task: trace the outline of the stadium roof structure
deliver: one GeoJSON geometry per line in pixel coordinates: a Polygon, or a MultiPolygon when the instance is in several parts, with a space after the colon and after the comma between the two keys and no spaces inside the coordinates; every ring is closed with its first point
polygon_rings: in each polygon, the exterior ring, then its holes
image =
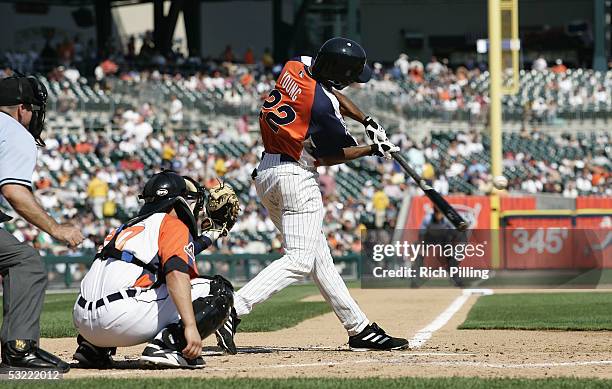
{"type": "MultiPolygon", "coordinates": [[[[23,0],[0,0],[0,3],[27,3],[33,5],[52,5],[75,6],[95,5],[98,1],[94,0],[36,0],[28,1],[24,2],[23,0]]],[[[140,4],[147,3],[152,3],[156,0],[110,0],[111,7],[118,7],[128,5],[140,4]]],[[[230,1],[232,0],[198,0],[201,2],[219,2],[230,1]]],[[[261,0],[250,0],[253,1],[263,1],[261,0]]]]}

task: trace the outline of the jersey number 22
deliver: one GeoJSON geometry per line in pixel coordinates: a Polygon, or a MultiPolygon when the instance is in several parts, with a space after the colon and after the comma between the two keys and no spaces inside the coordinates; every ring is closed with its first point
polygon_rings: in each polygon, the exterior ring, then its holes
{"type": "Polygon", "coordinates": [[[289,104],[284,104],[277,107],[282,98],[281,92],[274,88],[270,93],[268,97],[264,102],[262,111],[260,113],[260,118],[263,118],[273,132],[278,133],[280,126],[287,125],[293,122],[296,118],[296,114],[293,108],[289,104]]]}

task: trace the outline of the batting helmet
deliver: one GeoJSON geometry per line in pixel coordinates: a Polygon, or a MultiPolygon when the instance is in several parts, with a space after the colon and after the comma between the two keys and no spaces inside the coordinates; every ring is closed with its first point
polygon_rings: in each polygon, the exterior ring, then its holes
{"type": "Polygon", "coordinates": [[[198,235],[198,217],[203,207],[205,200],[205,189],[190,177],[182,176],[172,171],[163,171],[152,176],[146,183],[143,191],[139,198],[144,200],[145,204],[141,209],[139,215],[146,215],[158,212],[167,212],[171,209],[174,209],[178,216],[187,226],[190,232],[194,237],[198,235]]]}
{"type": "Polygon", "coordinates": [[[346,38],[339,37],[335,37],[324,43],[319,50],[310,69],[313,76],[317,81],[328,84],[338,89],[341,89],[355,82],[362,83],[368,82],[372,74],[371,68],[366,63],[366,54],[363,48],[356,42],[346,38]]]}

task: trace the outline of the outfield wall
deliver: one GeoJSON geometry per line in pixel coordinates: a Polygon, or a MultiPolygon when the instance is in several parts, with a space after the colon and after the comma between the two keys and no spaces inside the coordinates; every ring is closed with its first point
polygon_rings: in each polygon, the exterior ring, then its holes
{"type": "MultiPolygon", "coordinates": [[[[463,266],[488,267],[511,270],[612,268],[612,197],[578,197],[571,209],[538,209],[539,199],[534,196],[505,196],[501,198],[500,230],[494,234],[491,230],[491,211],[489,196],[446,196],[449,203],[455,207],[470,224],[473,230],[469,235],[469,240],[474,243],[496,236],[499,241],[499,246],[487,245],[486,258],[497,258],[486,264],[469,257],[463,262],[463,266]]],[[[403,240],[414,242],[417,238],[415,231],[419,229],[424,217],[431,212],[431,203],[424,195],[412,199],[405,226],[403,240]]]]}

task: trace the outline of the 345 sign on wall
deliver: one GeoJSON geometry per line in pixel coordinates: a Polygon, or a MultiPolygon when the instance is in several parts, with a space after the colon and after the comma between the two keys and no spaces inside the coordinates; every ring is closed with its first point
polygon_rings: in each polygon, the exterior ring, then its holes
{"type": "Polygon", "coordinates": [[[550,228],[546,228],[528,229],[518,228],[511,231],[512,239],[512,253],[520,255],[528,254],[531,251],[538,254],[559,254],[563,249],[569,235],[567,228],[554,229],[550,228]]]}

